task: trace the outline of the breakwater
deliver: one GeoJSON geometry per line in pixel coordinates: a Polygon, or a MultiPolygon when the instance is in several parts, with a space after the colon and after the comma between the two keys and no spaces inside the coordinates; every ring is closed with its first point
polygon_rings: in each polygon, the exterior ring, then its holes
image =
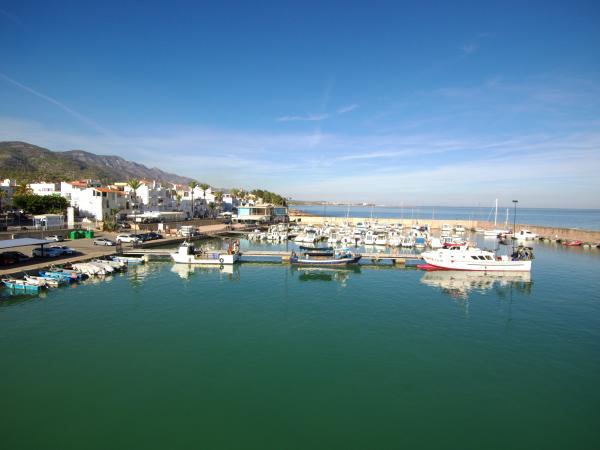
{"type": "MultiPolygon", "coordinates": [[[[380,218],[376,219],[352,217],[348,218],[344,217],[298,216],[291,215],[289,219],[307,225],[322,225],[326,223],[339,226],[346,223],[353,225],[360,223],[377,221],[380,224],[401,224],[405,227],[409,227],[415,224],[420,225],[428,224],[432,230],[440,230],[443,224],[448,224],[452,227],[460,225],[472,231],[478,228],[489,229],[495,228],[493,222],[484,220],[449,220],[441,219],[419,220],[388,218],[380,218]]],[[[600,231],[588,230],[584,230],[576,228],[568,228],[522,224],[516,224],[516,231],[518,232],[522,229],[527,229],[537,234],[542,237],[552,240],[581,240],[588,243],[600,244],[600,231]]],[[[512,229],[512,223],[508,223],[508,229],[512,229]]],[[[502,228],[504,224],[500,224],[496,227],[502,228]]]]}

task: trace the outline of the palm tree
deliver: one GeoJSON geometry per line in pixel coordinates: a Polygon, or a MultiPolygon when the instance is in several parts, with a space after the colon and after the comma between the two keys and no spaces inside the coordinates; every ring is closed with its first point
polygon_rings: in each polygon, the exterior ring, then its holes
{"type": "Polygon", "coordinates": [[[203,195],[205,202],[206,200],[206,189],[207,191],[210,187],[210,185],[206,183],[202,183],[198,186],[203,190],[203,195]]]}
{"type": "Polygon", "coordinates": [[[182,197],[180,194],[177,194],[176,197],[176,202],[177,208],[180,212],[180,209],[182,197]]]}
{"type": "Polygon", "coordinates": [[[133,190],[134,194],[134,198],[132,206],[134,211],[134,230],[137,225],[136,216],[136,203],[135,203],[137,199],[137,189],[139,189],[140,188],[142,184],[139,180],[135,178],[131,178],[127,183],[129,187],[133,190]]]}
{"type": "Polygon", "coordinates": [[[192,213],[191,211],[192,219],[194,216],[194,209],[195,211],[194,204],[194,190],[198,185],[199,184],[195,181],[193,180],[188,183],[188,185],[191,190],[191,195],[192,213]]]}
{"type": "Polygon", "coordinates": [[[6,191],[5,191],[2,189],[0,189],[0,212],[2,211],[3,207],[3,199],[7,196],[6,191]]]}

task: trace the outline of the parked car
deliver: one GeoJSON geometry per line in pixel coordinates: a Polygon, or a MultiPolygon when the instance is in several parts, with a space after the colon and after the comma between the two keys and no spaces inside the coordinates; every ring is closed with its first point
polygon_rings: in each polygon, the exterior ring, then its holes
{"type": "Polygon", "coordinates": [[[99,237],[101,238],[98,238],[94,239],[93,244],[94,245],[109,246],[113,246],[117,243],[107,238],[99,237]]]}
{"type": "Polygon", "coordinates": [[[125,222],[119,222],[117,225],[119,229],[131,229],[131,225],[129,223],[125,222]]]}
{"type": "Polygon", "coordinates": [[[45,239],[46,240],[57,242],[61,242],[64,241],[64,236],[60,235],[49,235],[51,236],[46,236],[45,239]]]}
{"type": "Polygon", "coordinates": [[[63,250],[49,247],[48,248],[44,248],[42,252],[42,248],[35,248],[32,253],[33,258],[34,257],[55,257],[62,256],[63,254],[63,250]]]}
{"type": "Polygon", "coordinates": [[[135,235],[141,240],[139,241],[143,242],[151,240],[149,233],[142,233],[135,235]]]}
{"type": "Polygon", "coordinates": [[[148,234],[151,240],[161,239],[164,237],[160,234],[155,232],[153,232],[148,233],[148,234]]]}
{"type": "Polygon", "coordinates": [[[8,251],[6,252],[0,253],[0,265],[4,265],[27,261],[29,258],[28,256],[20,252],[14,251],[8,251]]]}
{"type": "Polygon", "coordinates": [[[69,255],[71,255],[75,253],[76,251],[73,249],[69,247],[65,246],[50,246],[49,249],[56,250],[58,250],[62,252],[62,254],[69,255]]]}
{"type": "Polygon", "coordinates": [[[137,235],[128,233],[126,234],[121,234],[117,235],[116,240],[117,243],[136,243],[141,242],[141,240],[137,235]]]}

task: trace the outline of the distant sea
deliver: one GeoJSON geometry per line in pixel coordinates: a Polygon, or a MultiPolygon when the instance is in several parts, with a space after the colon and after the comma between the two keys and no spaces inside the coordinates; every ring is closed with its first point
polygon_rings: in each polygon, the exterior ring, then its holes
{"type": "MultiPolygon", "coordinates": [[[[444,207],[420,206],[400,208],[396,207],[379,207],[351,206],[334,206],[294,205],[292,208],[320,216],[343,217],[361,217],[411,219],[421,221],[436,219],[461,220],[467,222],[471,220],[494,220],[494,209],[489,207],[444,207]]],[[[517,223],[533,225],[583,229],[588,230],[600,230],[600,209],[569,209],[547,208],[523,208],[517,207],[517,223]]],[[[498,223],[503,224],[506,220],[507,215],[505,206],[498,209],[498,223]]],[[[512,203],[508,209],[508,223],[513,224],[513,210],[512,203]]]]}

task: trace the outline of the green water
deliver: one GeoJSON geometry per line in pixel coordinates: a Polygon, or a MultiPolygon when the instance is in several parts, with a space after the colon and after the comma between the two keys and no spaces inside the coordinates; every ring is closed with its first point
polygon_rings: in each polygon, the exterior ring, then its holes
{"type": "Polygon", "coordinates": [[[1,449],[298,449],[497,448],[592,449],[600,446],[600,252],[539,247],[531,281],[487,279],[434,279],[420,271],[363,267],[353,271],[303,271],[280,265],[244,265],[230,272],[200,268],[191,271],[168,263],[154,263],[102,281],[49,292],[45,297],[0,301],[1,406],[0,445],[1,449]]]}

